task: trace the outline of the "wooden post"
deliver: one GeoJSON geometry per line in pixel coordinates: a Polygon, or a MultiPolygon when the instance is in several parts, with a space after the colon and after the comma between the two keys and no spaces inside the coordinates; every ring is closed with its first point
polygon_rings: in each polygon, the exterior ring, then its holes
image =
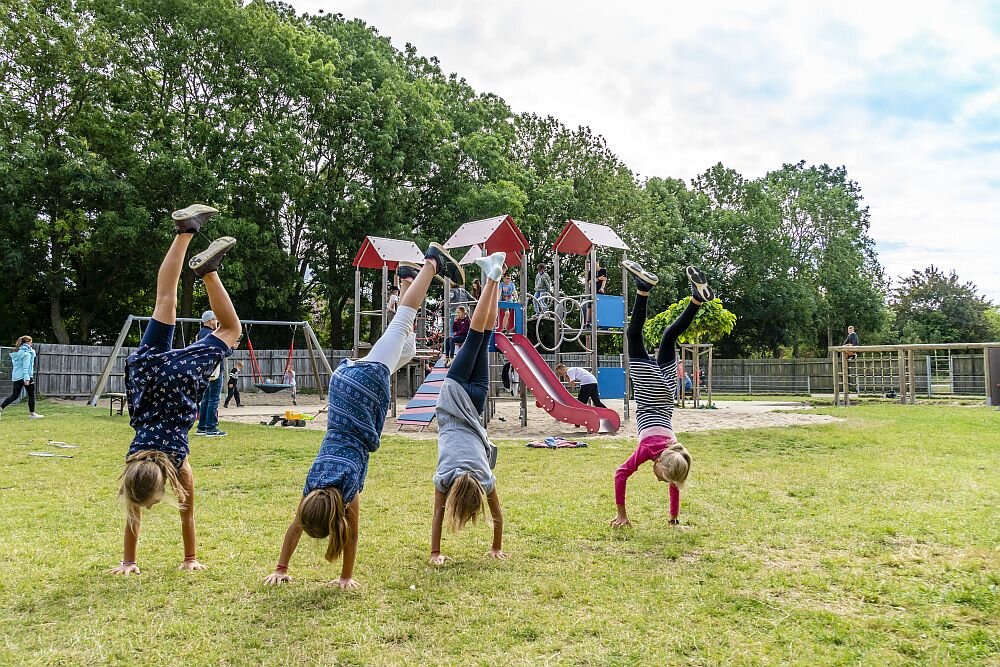
{"type": "Polygon", "coordinates": [[[311,327],[307,323],[303,329],[311,367],[316,384],[318,393],[322,401],[326,399],[326,393],[319,372],[318,364],[316,363],[315,352],[310,334],[312,333],[311,327]]]}
{"type": "Polygon", "coordinates": [[[842,372],[844,384],[844,403],[845,407],[850,407],[850,387],[849,366],[847,353],[841,355],[842,365],[842,372]]]}
{"type": "Polygon", "coordinates": [[[834,404],[837,408],[841,405],[840,396],[839,357],[839,352],[835,350],[831,350],[831,365],[833,384],[834,404]]]}
{"type": "Polygon", "coordinates": [[[907,349],[907,373],[909,385],[909,404],[916,404],[916,383],[915,354],[913,349],[907,349]]]}
{"type": "Polygon", "coordinates": [[[121,330],[97,383],[94,388],[88,400],[88,405],[92,406],[96,406],[112,371],[115,362],[134,319],[134,315],[129,315],[126,320],[121,330]]]}

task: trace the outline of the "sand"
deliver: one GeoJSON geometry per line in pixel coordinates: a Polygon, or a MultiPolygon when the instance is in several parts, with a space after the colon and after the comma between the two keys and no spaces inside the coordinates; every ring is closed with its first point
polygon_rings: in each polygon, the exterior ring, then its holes
{"type": "MultiPolygon", "coordinates": [[[[674,426],[678,433],[709,430],[765,428],[837,422],[842,420],[834,417],[796,412],[810,407],[805,403],[790,401],[716,401],[717,409],[676,409],[674,416],[674,426]]],[[[496,403],[496,412],[489,425],[489,432],[494,438],[527,440],[550,436],[560,436],[570,439],[585,439],[592,442],[595,438],[632,437],[636,435],[634,419],[635,402],[631,403],[632,412],[629,420],[622,420],[622,427],[616,435],[587,434],[585,429],[557,421],[535,405],[529,396],[527,427],[522,427],[519,420],[519,403],[515,401],[500,401],[496,403]]],[[[257,423],[270,420],[272,415],[283,414],[286,409],[296,409],[305,414],[315,414],[324,406],[315,395],[300,395],[298,408],[293,408],[290,402],[275,404],[275,395],[244,394],[244,404],[242,408],[220,406],[220,420],[224,422],[257,423]]],[[[412,438],[436,439],[436,421],[421,433],[408,426],[400,431],[394,417],[390,415],[386,420],[384,434],[402,434],[412,438]]],[[[307,422],[306,428],[325,430],[326,422],[325,414],[319,414],[315,420],[307,422]]],[[[622,415],[623,401],[607,400],[605,405],[622,415]]],[[[396,408],[401,412],[407,401],[399,400],[396,408]]]]}

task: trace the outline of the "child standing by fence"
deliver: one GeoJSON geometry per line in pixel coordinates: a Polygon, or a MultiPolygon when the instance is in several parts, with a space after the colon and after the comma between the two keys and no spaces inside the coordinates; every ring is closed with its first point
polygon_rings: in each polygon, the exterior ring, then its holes
{"type": "Polygon", "coordinates": [[[304,490],[293,520],[286,531],[275,571],[264,579],[266,584],[276,585],[289,582],[288,567],[303,532],[313,538],[328,539],[325,559],[331,562],[342,556],[341,575],[337,583],[341,589],[357,588],[353,573],[358,544],[360,499],[367,472],[370,454],[379,448],[381,432],[390,403],[390,379],[393,374],[412,360],[416,352],[416,341],[413,327],[415,318],[435,274],[439,273],[459,285],[464,282],[464,273],[456,261],[438,244],[431,244],[423,267],[402,263],[397,272],[404,286],[396,315],[365,358],[358,361],[344,360],[331,376],[328,393],[328,428],[318,454],[307,475],[304,490]]]}
{"type": "Polygon", "coordinates": [[[610,522],[613,527],[631,526],[625,504],[627,479],[646,461],[653,461],[654,476],[670,485],[670,524],[679,524],[680,489],[686,481],[692,458],[684,446],[678,443],[672,429],[672,417],[677,388],[677,362],[675,346],[678,337],[691,325],[702,303],[713,300],[714,294],[702,273],[691,265],[686,270],[692,288],[692,299],[680,316],[664,330],[655,361],[646,352],[643,334],[649,293],[658,282],[658,277],[630,260],[621,264],[633,277],[637,293],[627,332],[630,372],[637,404],[636,419],[639,442],[637,449],[615,472],[615,497],[618,515],[610,522]]]}
{"type": "Polygon", "coordinates": [[[184,550],[184,557],[179,569],[191,571],[205,569],[197,560],[194,506],[194,480],[189,458],[188,432],[198,418],[200,394],[205,391],[214,370],[231,352],[241,333],[240,320],[217,272],[222,259],[237,241],[230,237],[219,238],[190,260],[189,266],[203,282],[220,326],[207,336],[182,349],[172,349],[177,303],[177,287],[188,246],[201,225],[219,212],[213,208],[197,204],[173,213],[176,235],[160,266],[156,283],[156,302],[152,317],[136,352],[127,358],[125,376],[131,425],[136,433],[128,451],[119,492],[125,506],[124,558],[111,574],[140,574],[136,559],[142,509],[150,509],[162,499],[168,480],[179,502],[184,550]]]}
{"type": "Polygon", "coordinates": [[[508,557],[502,550],[503,521],[501,507],[492,470],[496,459],[496,447],[491,443],[479,417],[485,408],[489,392],[489,346],[498,314],[499,282],[506,257],[506,253],[494,253],[488,257],[474,260],[484,271],[486,283],[472,317],[466,341],[456,356],[442,385],[436,410],[439,427],[437,472],[434,476],[435,494],[431,541],[431,564],[440,565],[448,560],[440,551],[442,525],[446,525],[454,532],[458,532],[469,520],[474,522],[488,503],[493,525],[493,542],[487,556],[503,560],[508,557]]]}

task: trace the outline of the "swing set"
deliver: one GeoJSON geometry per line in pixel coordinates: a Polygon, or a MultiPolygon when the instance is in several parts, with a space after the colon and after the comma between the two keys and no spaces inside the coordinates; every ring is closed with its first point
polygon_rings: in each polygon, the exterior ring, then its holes
{"type": "MultiPolygon", "coordinates": [[[[292,329],[291,340],[285,362],[283,374],[294,367],[295,340],[297,332],[301,328],[305,342],[310,366],[321,400],[326,400],[326,384],[322,381],[321,372],[326,374],[327,378],[333,374],[333,370],[309,322],[249,320],[241,320],[246,332],[245,334],[255,387],[265,393],[271,394],[290,388],[292,384],[268,382],[263,373],[257,351],[253,346],[250,337],[251,328],[256,325],[265,326],[286,326],[292,329]]],[[[96,406],[102,396],[122,351],[126,339],[134,323],[138,325],[141,337],[143,324],[152,318],[129,315],[124,324],[88,400],[89,405],[96,406]]],[[[192,318],[177,318],[176,322],[180,325],[188,324],[200,325],[202,321],[192,318]]]]}

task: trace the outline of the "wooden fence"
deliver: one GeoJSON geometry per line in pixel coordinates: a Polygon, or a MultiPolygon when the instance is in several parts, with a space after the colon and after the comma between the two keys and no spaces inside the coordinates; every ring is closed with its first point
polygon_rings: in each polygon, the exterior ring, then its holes
{"type": "MultiPolygon", "coordinates": [[[[829,359],[717,359],[713,359],[713,387],[716,392],[757,393],[821,394],[833,392],[831,363],[829,359]]],[[[89,396],[112,349],[108,346],[91,346],[38,344],[36,373],[39,395],[76,398],[89,396]]],[[[915,358],[916,389],[919,394],[949,393],[981,396],[985,393],[982,355],[953,355],[950,368],[950,391],[944,391],[928,372],[927,359],[915,358]]],[[[856,372],[852,370],[852,392],[860,389],[862,393],[881,393],[883,384],[890,388],[899,384],[890,366],[886,378],[859,367],[856,372]]],[[[280,383],[287,357],[287,350],[254,350],[264,377],[280,383]]],[[[316,390],[316,385],[307,350],[296,350],[292,355],[299,389],[316,390]]],[[[124,361],[136,348],[123,348],[113,368],[105,392],[123,392],[124,361]]],[[[241,348],[227,360],[230,368],[238,361],[245,363],[240,378],[241,390],[254,391],[248,351],[241,348]]],[[[9,347],[0,348],[0,397],[11,393],[9,347]]],[[[324,353],[333,368],[352,353],[348,350],[325,349],[324,353]]],[[[588,365],[589,355],[563,354],[560,359],[570,365],[588,365]]],[[[601,366],[620,366],[620,355],[601,355],[601,366]]],[[[408,396],[419,377],[399,383],[399,394],[408,396]]],[[[552,363],[555,355],[542,355],[552,363]]],[[[321,379],[325,382],[328,378],[321,370],[321,379]]]]}

